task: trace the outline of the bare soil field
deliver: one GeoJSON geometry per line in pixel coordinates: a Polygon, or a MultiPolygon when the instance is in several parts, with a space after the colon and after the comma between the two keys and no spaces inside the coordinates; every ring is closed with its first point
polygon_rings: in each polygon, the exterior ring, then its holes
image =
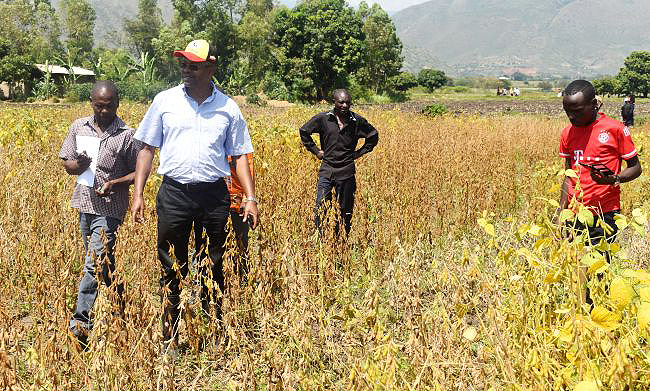
{"type": "MultiPolygon", "coordinates": [[[[544,115],[552,117],[564,115],[560,98],[554,100],[542,99],[536,100],[512,98],[478,99],[469,98],[452,100],[445,99],[426,101],[410,101],[399,103],[373,104],[355,104],[356,108],[388,110],[398,109],[405,112],[419,112],[428,105],[436,103],[445,105],[450,113],[458,115],[462,114],[473,115],[514,114],[523,114],[544,115]]],[[[71,107],[71,103],[46,103],[42,102],[28,103],[0,102],[0,106],[5,105],[12,107],[21,106],[34,108],[41,107],[71,107]]],[[[605,102],[600,110],[613,118],[619,118],[621,102],[605,102]]],[[[295,107],[292,102],[268,100],[266,107],[283,111],[290,107],[295,107]]],[[[650,115],[650,105],[645,105],[637,102],[635,112],[636,117],[650,115]]],[[[234,96],[235,101],[241,106],[252,108],[257,106],[247,104],[244,96],[234,96]]]]}
{"type": "MultiPolygon", "coordinates": [[[[391,109],[398,108],[403,111],[408,112],[418,112],[428,105],[435,103],[444,104],[450,112],[456,114],[484,115],[491,114],[512,114],[521,113],[554,116],[564,115],[561,99],[553,100],[528,100],[513,98],[507,100],[501,99],[433,100],[435,101],[412,101],[401,103],[379,104],[368,105],[362,104],[356,105],[359,107],[379,107],[387,109],[391,109]]],[[[620,107],[622,103],[618,102],[605,102],[600,110],[613,117],[616,118],[620,115],[620,107]]],[[[635,114],[637,116],[650,114],[650,107],[642,104],[637,104],[635,108],[635,114]]]]}

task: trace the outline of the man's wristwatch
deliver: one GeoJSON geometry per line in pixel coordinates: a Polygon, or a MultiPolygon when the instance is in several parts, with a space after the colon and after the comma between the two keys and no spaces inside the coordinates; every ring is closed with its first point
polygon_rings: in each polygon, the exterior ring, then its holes
{"type": "Polygon", "coordinates": [[[258,202],[257,198],[253,197],[243,197],[243,201],[246,202],[253,202],[258,203],[258,202]]]}
{"type": "Polygon", "coordinates": [[[615,182],[612,184],[615,186],[619,186],[621,182],[620,180],[620,176],[619,175],[615,175],[615,182]]]}

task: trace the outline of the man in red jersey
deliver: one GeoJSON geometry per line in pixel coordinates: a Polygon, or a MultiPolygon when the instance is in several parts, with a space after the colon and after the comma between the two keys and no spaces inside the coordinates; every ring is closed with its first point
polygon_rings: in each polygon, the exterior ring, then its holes
{"type": "MultiPolygon", "coordinates": [[[[574,169],[579,176],[580,186],[576,195],[576,178],[566,177],[562,185],[560,206],[563,210],[568,207],[570,199],[575,198],[591,209],[595,217],[593,225],[588,227],[591,244],[597,244],[602,239],[614,241],[617,228],[613,221],[615,214],[620,212],[620,184],[631,181],[640,176],[642,169],[629,129],[620,122],[612,119],[598,112],[599,107],[592,84],[584,80],[575,80],[566,87],[563,96],[563,107],[571,123],[562,131],[560,154],[565,160],[565,169],[574,169]],[[600,218],[613,229],[605,231],[601,224],[596,224],[600,218]],[[626,163],[626,168],[621,171],[623,159],[626,163]]],[[[578,230],[586,228],[577,223],[578,230]]]]}

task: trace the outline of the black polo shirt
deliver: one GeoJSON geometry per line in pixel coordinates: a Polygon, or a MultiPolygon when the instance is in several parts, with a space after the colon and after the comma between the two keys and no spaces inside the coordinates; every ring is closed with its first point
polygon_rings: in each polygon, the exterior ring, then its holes
{"type": "Polygon", "coordinates": [[[342,180],[355,176],[355,167],[354,160],[371,151],[378,144],[378,132],[366,119],[350,110],[350,119],[344,127],[340,128],[335,114],[330,111],[317,114],[300,128],[300,136],[303,144],[312,154],[317,155],[319,150],[310,134],[318,133],[320,138],[320,146],[324,153],[319,175],[334,179],[342,180]],[[357,143],[360,138],[366,139],[360,150],[355,150],[357,143]]]}

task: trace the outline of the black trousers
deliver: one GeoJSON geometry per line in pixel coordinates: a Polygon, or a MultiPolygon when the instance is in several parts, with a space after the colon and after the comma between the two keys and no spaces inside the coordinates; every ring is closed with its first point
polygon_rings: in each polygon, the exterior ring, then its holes
{"type": "MultiPolygon", "coordinates": [[[[315,225],[322,235],[322,222],[327,212],[327,208],[324,207],[324,204],[332,201],[333,189],[334,189],[341,213],[345,229],[346,234],[349,234],[351,227],[351,223],[354,204],[354,200],[356,189],[356,180],[354,176],[340,180],[330,178],[323,176],[319,176],[317,186],[317,192],[316,203],[314,211],[315,225]]],[[[335,232],[337,235],[339,231],[337,223],[335,232]]]]}
{"type": "MultiPolygon", "coordinates": [[[[243,216],[241,216],[236,211],[230,210],[230,216],[232,225],[239,254],[238,261],[235,266],[237,272],[244,276],[248,273],[248,258],[249,224],[243,221],[243,216]]],[[[199,262],[206,258],[206,238],[203,234],[203,227],[196,223],[194,226],[195,250],[195,261],[199,262]]]]}
{"type": "Polygon", "coordinates": [[[612,243],[615,241],[618,231],[618,227],[615,223],[615,218],[616,214],[620,214],[620,210],[614,210],[603,214],[594,216],[594,224],[590,226],[586,226],[577,220],[575,222],[567,222],[567,228],[576,228],[576,231],[583,231],[587,229],[589,233],[590,242],[585,242],[585,245],[591,245],[596,246],[604,238],[608,243],[612,243]],[[607,232],[601,227],[596,225],[601,218],[612,230],[611,232],[607,232]]]}
{"type": "Polygon", "coordinates": [[[230,198],[225,181],[221,179],[216,182],[185,186],[165,177],[157,195],[158,233],[158,255],[162,269],[161,286],[163,290],[170,289],[164,304],[163,327],[163,336],[166,341],[176,337],[179,318],[180,289],[180,279],[186,277],[189,269],[188,258],[188,249],[189,237],[193,223],[205,228],[209,241],[207,248],[209,258],[199,266],[201,285],[201,298],[204,309],[214,307],[218,320],[221,316],[221,301],[217,296],[216,285],[223,290],[224,280],[222,266],[226,235],[225,228],[229,212],[230,198]],[[218,283],[208,284],[208,280],[218,283]],[[173,247],[173,257],[170,251],[173,247]]]}

